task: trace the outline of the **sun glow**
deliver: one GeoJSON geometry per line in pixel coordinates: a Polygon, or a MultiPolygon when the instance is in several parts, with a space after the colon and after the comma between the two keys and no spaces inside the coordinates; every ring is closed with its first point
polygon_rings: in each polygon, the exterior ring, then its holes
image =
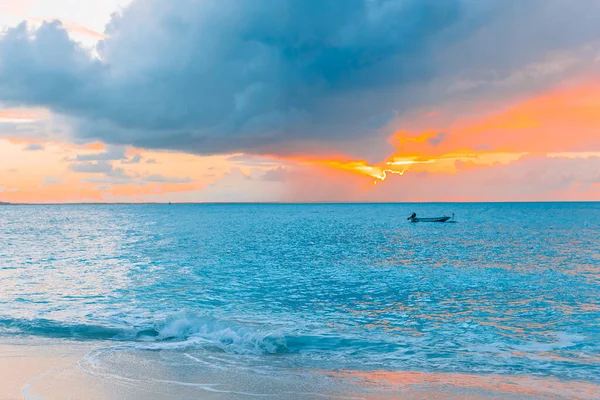
{"type": "Polygon", "coordinates": [[[350,161],[320,160],[314,160],[302,163],[307,165],[314,164],[321,165],[338,170],[342,170],[370,177],[375,179],[373,183],[377,183],[377,181],[385,181],[389,174],[402,175],[409,170],[407,168],[397,169],[385,167],[386,163],[379,165],[371,165],[362,160],[350,161]]]}
{"type": "Polygon", "coordinates": [[[414,159],[410,160],[393,158],[392,160],[387,162],[387,165],[403,165],[424,164],[430,164],[435,162],[435,160],[423,160],[419,161],[414,159]]]}

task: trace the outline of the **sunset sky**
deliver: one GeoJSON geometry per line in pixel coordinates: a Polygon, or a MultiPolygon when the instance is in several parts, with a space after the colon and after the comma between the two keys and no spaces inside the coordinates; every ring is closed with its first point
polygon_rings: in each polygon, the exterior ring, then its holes
{"type": "Polygon", "coordinates": [[[66,202],[411,201],[497,201],[600,200],[600,1],[544,0],[179,0],[0,0],[0,201],[46,203],[66,202]]]}

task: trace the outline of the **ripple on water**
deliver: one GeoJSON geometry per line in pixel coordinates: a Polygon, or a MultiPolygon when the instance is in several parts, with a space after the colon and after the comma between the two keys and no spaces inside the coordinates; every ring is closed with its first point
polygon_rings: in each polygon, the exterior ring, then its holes
{"type": "Polygon", "coordinates": [[[259,361],[267,365],[277,362],[303,370],[423,370],[469,374],[503,374],[599,381],[600,327],[600,205],[593,203],[553,204],[203,205],[41,206],[0,208],[0,335],[30,335],[155,345],[190,343],[213,355],[221,352],[238,355],[257,345],[259,361]],[[418,209],[419,214],[457,213],[459,224],[407,224],[405,216],[418,209]],[[179,321],[168,336],[168,321],[179,321]]]}

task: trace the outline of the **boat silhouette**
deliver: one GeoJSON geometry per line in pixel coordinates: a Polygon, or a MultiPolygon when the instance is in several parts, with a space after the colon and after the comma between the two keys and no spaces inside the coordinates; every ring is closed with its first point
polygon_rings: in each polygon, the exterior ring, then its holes
{"type": "Polygon", "coordinates": [[[410,221],[411,222],[438,222],[442,223],[447,222],[452,219],[453,221],[454,219],[454,214],[452,214],[452,217],[448,216],[436,217],[417,217],[417,213],[411,213],[413,214],[406,219],[410,221]]]}

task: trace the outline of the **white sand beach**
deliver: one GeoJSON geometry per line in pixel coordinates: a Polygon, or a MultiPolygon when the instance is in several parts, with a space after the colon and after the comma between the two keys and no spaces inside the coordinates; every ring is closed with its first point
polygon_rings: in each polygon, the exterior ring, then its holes
{"type": "MultiPolygon", "coordinates": [[[[68,342],[45,339],[32,344],[20,339],[0,344],[0,400],[116,400],[121,398],[146,400],[187,399],[303,398],[402,399],[566,399],[595,400],[600,392],[600,386],[583,382],[565,382],[517,376],[443,374],[416,372],[316,371],[298,373],[305,380],[308,373],[316,377],[315,390],[320,392],[310,393],[298,383],[294,393],[293,386],[273,378],[249,374],[242,376],[232,371],[221,371],[222,381],[218,383],[208,383],[204,378],[215,379],[210,370],[203,374],[200,364],[193,374],[183,369],[178,371],[180,382],[171,376],[167,379],[151,379],[157,371],[148,370],[141,356],[137,363],[135,356],[122,359],[122,369],[135,372],[139,378],[134,379],[98,368],[96,372],[81,366],[80,362],[95,347],[85,342],[68,342]],[[331,380],[336,383],[328,388],[329,392],[323,392],[321,378],[331,380]]],[[[159,352],[149,352],[150,357],[160,357],[159,352]]]]}

